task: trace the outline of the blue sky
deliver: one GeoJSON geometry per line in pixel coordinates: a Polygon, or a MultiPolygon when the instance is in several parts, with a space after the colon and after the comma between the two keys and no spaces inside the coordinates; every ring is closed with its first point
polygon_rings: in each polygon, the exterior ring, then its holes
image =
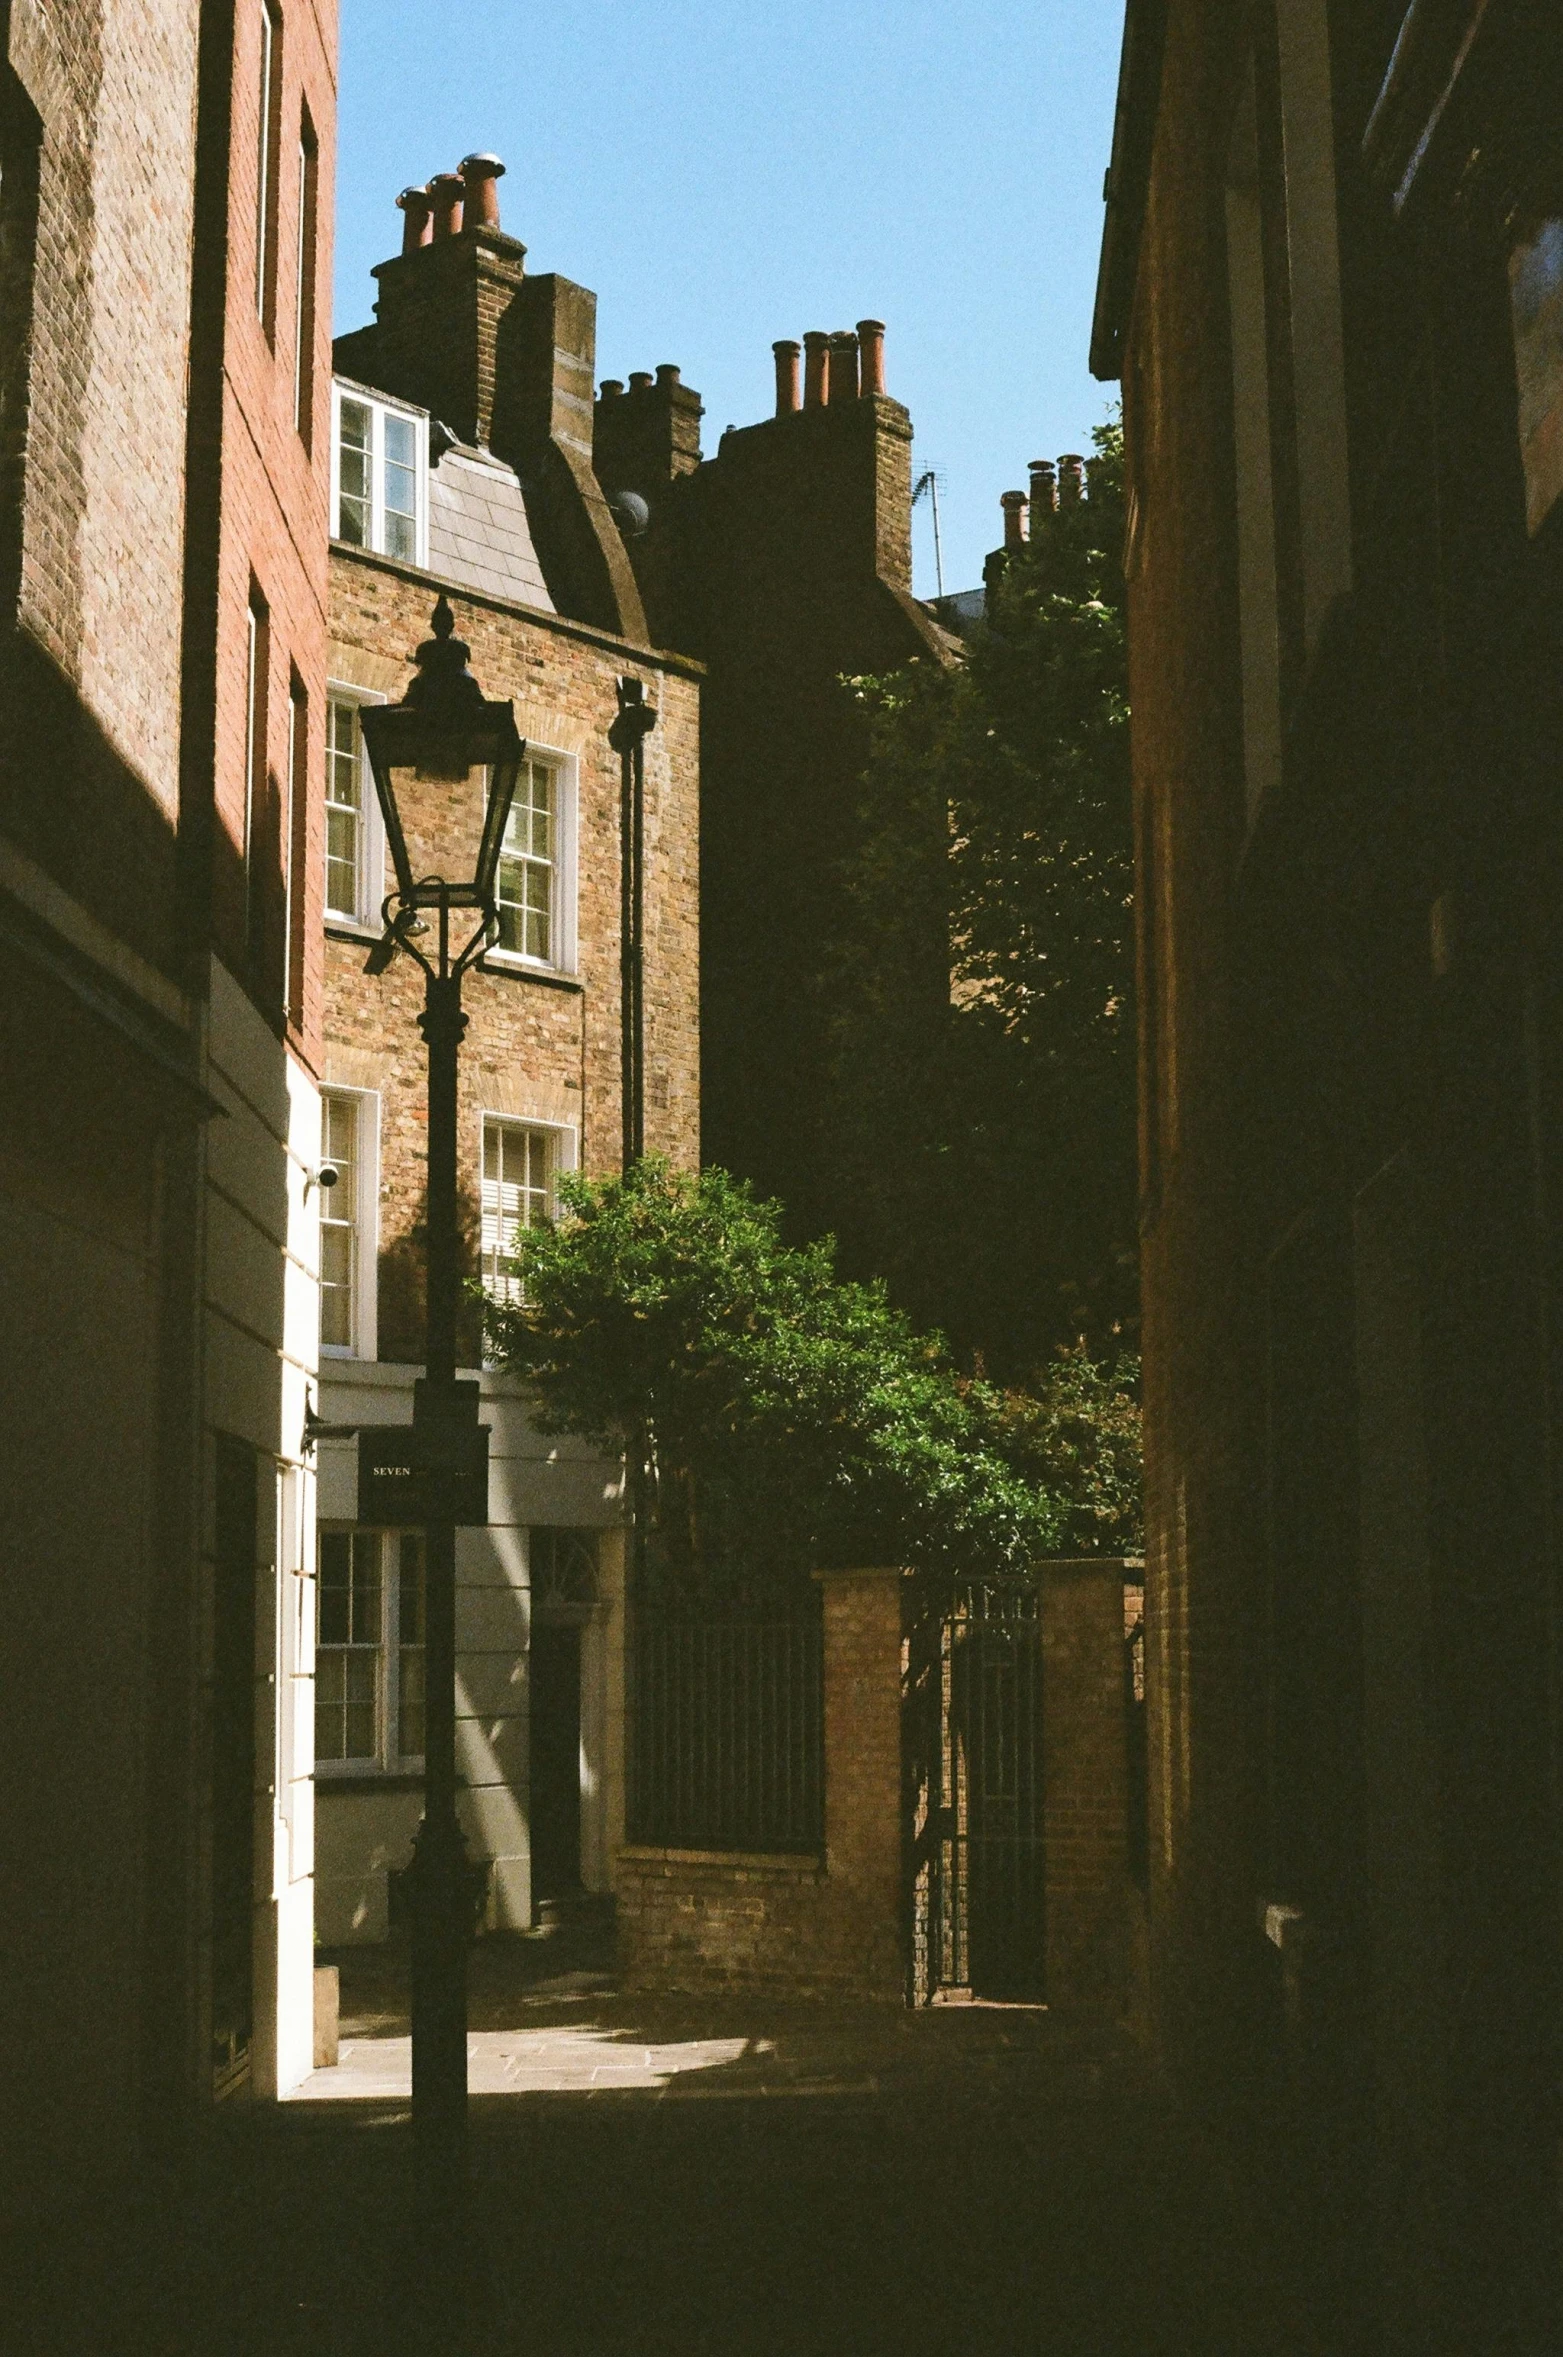
{"type": "MultiPolygon", "coordinates": [[[[336,330],[363,324],[374,296],[368,269],[400,245],[394,193],[481,148],[503,156],[502,225],[527,243],[529,268],[560,271],[597,291],[599,377],[675,361],[704,399],[707,452],[725,428],[770,414],[773,338],[885,319],[888,387],[913,412],[916,465],[940,468],[946,588],[971,587],[999,533],[999,492],[1025,483],[1028,458],[1084,448],[1109,394],[1088,376],[1086,355],[1122,16],[1119,0],[808,0],[764,8],[749,0],[472,0],[447,10],[426,0],[342,0],[336,330]]],[[[917,589],[934,589],[926,502],[915,521],[917,589]]]]}

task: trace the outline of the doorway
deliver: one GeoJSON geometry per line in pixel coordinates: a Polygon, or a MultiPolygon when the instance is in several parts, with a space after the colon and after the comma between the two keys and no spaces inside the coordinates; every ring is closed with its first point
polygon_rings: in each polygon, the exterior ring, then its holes
{"type": "Polygon", "coordinates": [[[908,1797],[911,1815],[911,1996],[919,2004],[951,1990],[985,1998],[1033,2002],[1044,2000],[1046,1940],[1042,1770],[1042,1653],[1039,1597],[1034,1590],[1006,1590],[973,1583],[963,1586],[950,1610],[929,1609],[910,1633],[906,1688],[908,1797]]]}
{"type": "Polygon", "coordinates": [[[586,1778],[583,1718],[583,1664],[597,1597],[596,1533],[568,1528],[533,1527],[528,1535],[531,1594],[529,1784],[532,1917],[536,1924],[542,1904],[573,1900],[583,1892],[583,1801],[586,1778]]]}
{"type": "Polygon", "coordinates": [[[534,1920],[539,1902],[571,1897],[581,1890],[581,1625],[545,1620],[533,1624],[531,1649],[530,1789],[531,1797],[531,1880],[534,1920]]]}

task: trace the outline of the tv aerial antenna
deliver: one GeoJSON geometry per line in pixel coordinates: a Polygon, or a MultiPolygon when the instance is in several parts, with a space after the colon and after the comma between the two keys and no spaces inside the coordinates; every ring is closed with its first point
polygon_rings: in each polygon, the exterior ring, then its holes
{"type": "Polygon", "coordinates": [[[933,527],[937,596],[942,600],[945,594],[942,561],[942,549],[939,506],[940,491],[947,487],[947,479],[943,470],[930,467],[920,475],[913,492],[912,503],[914,507],[926,494],[930,503],[933,527]]]}

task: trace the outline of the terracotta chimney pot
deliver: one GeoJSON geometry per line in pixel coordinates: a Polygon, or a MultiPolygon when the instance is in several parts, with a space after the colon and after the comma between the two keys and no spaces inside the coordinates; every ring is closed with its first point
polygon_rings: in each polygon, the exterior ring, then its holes
{"type": "Polygon", "coordinates": [[[652,387],[654,380],[651,372],[635,371],[629,374],[628,383],[631,393],[652,387]]]}
{"type": "Polygon", "coordinates": [[[402,252],[407,254],[431,242],[433,236],[431,199],[428,188],[408,186],[394,200],[404,214],[402,252]]]}
{"type": "Polygon", "coordinates": [[[831,396],[834,401],[855,400],[859,392],[859,353],[857,337],[854,331],[839,331],[830,336],[830,378],[831,396]]]}
{"type": "Polygon", "coordinates": [[[663,363],[658,365],[655,372],[658,388],[669,388],[679,385],[682,370],[678,364],[663,363]]]}
{"type": "Polygon", "coordinates": [[[446,172],[435,175],[428,185],[434,214],[433,237],[438,240],[459,234],[463,226],[464,182],[460,173],[446,172]]]}
{"type": "Polygon", "coordinates": [[[1055,513],[1057,504],[1057,491],[1055,471],[1052,461],[1045,459],[1029,461],[1030,495],[1030,513],[1033,523],[1039,515],[1055,513]]]}
{"type": "Polygon", "coordinates": [[[1026,545],[1028,496],[1019,490],[1010,490],[1000,495],[1004,519],[1004,546],[1007,552],[1018,551],[1026,545]]]}
{"type": "Polygon", "coordinates": [[[801,347],[797,341],[784,339],[773,342],[776,378],[776,412],[778,416],[797,412],[800,407],[800,363],[801,347]]]}
{"type": "Polygon", "coordinates": [[[504,175],[506,168],[498,156],[479,152],[463,158],[458,168],[464,187],[464,221],[466,226],[498,228],[501,223],[496,181],[504,175]]]}
{"type": "Polygon", "coordinates": [[[829,363],[830,337],[821,331],[807,331],[803,339],[805,358],[805,380],[804,399],[806,407],[827,405],[830,396],[829,363]]]}
{"type": "Polygon", "coordinates": [[[603,380],[599,389],[600,397],[604,399],[622,397],[624,392],[623,382],[619,380],[603,380]]]}
{"type": "Polygon", "coordinates": [[[1058,464],[1058,486],[1060,506],[1074,504],[1082,498],[1084,489],[1084,460],[1079,454],[1066,454],[1060,457],[1058,464]]]}
{"type": "Polygon", "coordinates": [[[860,396],[883,395],[886,391],[884,372],[884,345],[885,327],[883,321],[867,319],[857,322],[857,336],[861,359],[860,396]]]}

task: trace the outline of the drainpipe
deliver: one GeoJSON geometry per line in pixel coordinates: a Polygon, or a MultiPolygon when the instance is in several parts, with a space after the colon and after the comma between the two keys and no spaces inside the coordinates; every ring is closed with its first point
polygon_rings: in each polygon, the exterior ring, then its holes
{"type": "Polygon", "coordinates": [[[658,720],[655,709],[645,702],[645,682],[625,675],[617,681],[619,713],[610,730],[610,741],[621,759],[621,1047],[622,1167],[626,1173],[645,1152],[644,1097],[644,742],[658,720]]]}

